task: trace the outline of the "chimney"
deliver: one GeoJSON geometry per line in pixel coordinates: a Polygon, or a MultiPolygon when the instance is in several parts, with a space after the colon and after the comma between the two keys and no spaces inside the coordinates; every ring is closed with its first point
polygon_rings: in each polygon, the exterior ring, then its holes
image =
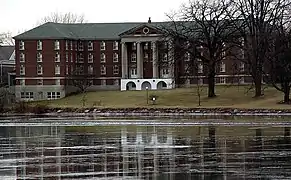
{"type": "Polygon", "coordinates": [[[151,23],[151,17],[149,17],[148,22],[149,23],[151,23]]]}

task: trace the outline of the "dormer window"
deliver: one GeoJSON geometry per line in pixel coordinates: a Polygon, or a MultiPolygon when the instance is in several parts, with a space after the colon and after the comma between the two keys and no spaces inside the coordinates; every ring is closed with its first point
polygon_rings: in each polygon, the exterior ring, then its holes
{"type": "Polygon", "coordinates": [[[88,50],[91,51],[93,50],[93,43],[94,42],[90,41],[88,43],[88,50]]]}
{"type": "Polygon", "coordinates": [[[19,50],[24,50],[25,49],[24,46],[25,46],[24,41],[20,41],[19,44],[19,50]]]}
{"type": "Polygon", "coordinates": [[[60,50],[60,43],[57,39],[54,44],[55,48],[55,50],[60,50]]]}
{"type": "Polygon", "coordinates": [[[106,44],[103,40],[100,44],[100,50],[105,50],[106,48],[106,44]]]}
{"type": "Polygon", "coordinates": [[[42,41],[38,40],[37,43],[37,50],[42,50],[42,41]]]}

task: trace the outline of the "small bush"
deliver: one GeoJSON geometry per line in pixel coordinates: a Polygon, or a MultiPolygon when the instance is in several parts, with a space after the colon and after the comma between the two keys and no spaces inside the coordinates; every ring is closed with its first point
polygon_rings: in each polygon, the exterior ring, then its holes
{"type": "Polygon", "coordinates": [[[18,101],[20,102],[16,102],[12,108],[14,112],[19,113],[24,113],[28,111],[29,109],[29,107],[27,103],[23,101],[18,101]]]}
{"type": "Polygon", "coordinates": [[[32,107],[31,111],[33,112],[31,113],[39,114],[43,114],[48,112],[49,111],[49,107],[47,105],[41,104],[36,104],[36,105],[32,107]]]}

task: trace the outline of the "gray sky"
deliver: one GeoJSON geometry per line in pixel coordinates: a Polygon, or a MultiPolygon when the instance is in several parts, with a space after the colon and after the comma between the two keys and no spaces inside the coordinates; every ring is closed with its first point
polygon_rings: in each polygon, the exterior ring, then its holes
{"type": "Polygon", "coordinates": [[[138,21],[146,22],[150,16],[153,21],[162,21],[167,20],[165,13],[169,13],[173,10],[178,10],[182,2],[186,2],[186,0],[0,0],[1,12],[0,20],[1,24],[0,28],[0,32],[10,31],[14,35],[34,27],[38,21],[44,16],[48,15],[53,12],[61,12],[59,13],[70,12],[79,14],[83,14],[88,22],[96,23],[101,22],[134,22],[138,21]]]}

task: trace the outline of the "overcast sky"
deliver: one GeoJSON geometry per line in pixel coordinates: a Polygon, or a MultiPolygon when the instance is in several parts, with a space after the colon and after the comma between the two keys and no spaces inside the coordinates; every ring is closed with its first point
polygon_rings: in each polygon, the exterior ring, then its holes
{"type": "Polygon", "coordinates": [[[186,0],[0,0],[1,11],[0,22],[0,32],[10,31],[15,35],[26,30],[33,28],[42,17],[54,12],[58,12],[62,13],[69,12],[80,14],[84,14],[86,20],[93,23],[104,22],[146,22],[150,16],[153,21],[162,21],[167,20],[166,13],[169,13],[173,10],[178,10],[182,2],[186,2],[186,0]]]}

